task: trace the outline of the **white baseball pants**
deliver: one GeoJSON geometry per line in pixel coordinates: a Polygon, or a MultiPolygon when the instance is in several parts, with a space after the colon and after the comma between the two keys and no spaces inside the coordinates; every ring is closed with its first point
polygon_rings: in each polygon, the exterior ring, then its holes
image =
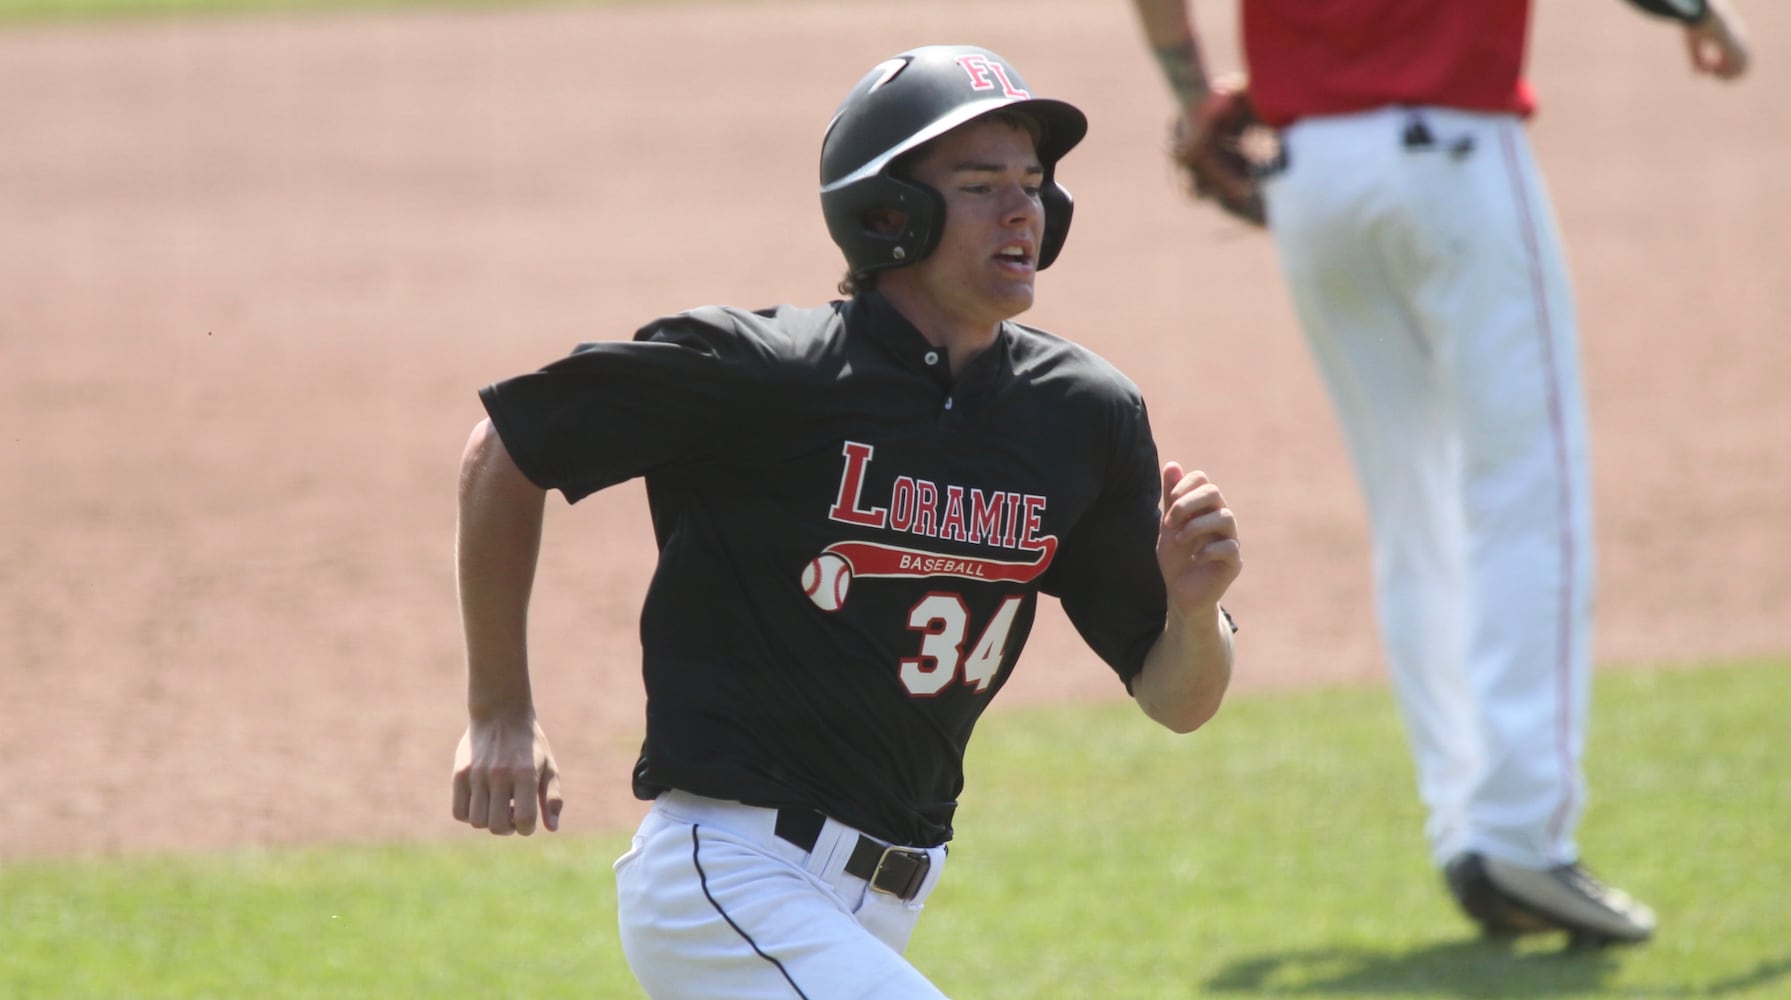
{"type": "Polygon", "coordinates": [[[1581,760],[1588,707],[1594,564],[1587,440],[1573,303],[1553,213],[1521,121],[1512,116],[1430,109],[1383,108],[1369,112],[1304,120],[1286,130],[1287,169],[1266,182],[1270,223],[1301,325],[1340,421],[1371,522],[1378,620],[1428,816],[1426,834],[1437,865],[1469,848],[1534,868],[1578,860],[1575,832],[1584,801],[1581,760]]]}
{"type": "Polygon", "coordinates": [[[865,881],[843,869],[860,833],[828,819],[810,853],[775,835],[776,811],[672,791],[657,799],[640,826],[630,851],[615,863],[622,948],[633,972],[653,1000],[929,1000],[945,996],[902,957],[925,901],[941,876],[946,849],[930,849],[931,868],[912,902],[871,890],[865,881]]]}

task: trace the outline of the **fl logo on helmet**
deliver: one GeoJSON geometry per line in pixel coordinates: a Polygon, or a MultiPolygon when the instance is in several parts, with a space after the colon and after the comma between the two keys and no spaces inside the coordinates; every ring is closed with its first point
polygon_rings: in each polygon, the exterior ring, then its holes
{"type": "Polygon", "coordinates": [[[991,61],[986,55],[979,53],[968,53],[957,57],[957,63],[970,75],[972,90],[985,91],[999,88],[1005,96],[1018,100],[1026,100],[1032,98],[1030,92],[1016,85],[1010,78],[1004,65],[998,61],[991,61]]]}

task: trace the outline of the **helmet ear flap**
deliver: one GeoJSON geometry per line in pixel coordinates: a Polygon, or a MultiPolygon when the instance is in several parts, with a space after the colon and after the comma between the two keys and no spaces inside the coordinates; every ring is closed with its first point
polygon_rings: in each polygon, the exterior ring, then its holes
{"type": "Polygon", "coordinates": [[[1045,225],[1038,256],[1037,268],[1043,270],[1053,263],[1065,244],[1073,215],[1073,199],[1069,191],[1052,179],[1043,185],[1040,195],[1044,210],[1045,225]]]}
{"type": "Polygon", "coordinates": [[[1017,71],[997,54],[974,46],[938,45],[916,48],[879,64],[848,93],[822,136],[820,171],[822,212],[833,240],[843,252],[852,275],[913,264],[931,254],[941,241],[946,202],[938,192],[916,182],[899,180],[901,158],[934,139],[985,114],[1005,110],[1029,117],[1040,126],[1034,142],[1046,175],[1041,191],[1047,225],[1041,238],[1038,268],[1049,266],[1064,243],[1071,214],[1071,196],[1052,180],[1056,163],[1085,137],[1088,122],[1082,111],[1063,101],[1033,97],[1017,71]],[[889,219],[897,213],[904,220],[898,231],[868,221],[889,219]]]}
{"type": "Polygon", "coordinates": [[[849,270],[856,275],[912,264],[930,255],[940,242],[945,207],[943,198],[934,188],[885,174],[870,176],[824,195],[824,214],[835,243],[847,250],[849,270]],[[881,231],[867,222],[874,213],[899,213],[902,225],[894,231],[881,231]]]}

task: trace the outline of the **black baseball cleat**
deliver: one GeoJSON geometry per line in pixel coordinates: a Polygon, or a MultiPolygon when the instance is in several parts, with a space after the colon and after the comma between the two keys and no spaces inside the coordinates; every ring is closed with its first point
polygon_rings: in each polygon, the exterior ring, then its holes
{"type": "Polygon", "coordinates": [[[1461,909],[1480,926],[1486,937],[1497,939],[1513,938],[1525,934],[1558,931],[1560,927],[1510,900],[1486,875],[1484,857],[1475,853],[1466,853],[1457,856],[1445,866],[1444,875],[1450,892],[1461,909]]]}
{"type": "Polygon", "coordinates": [[[1605,885],[1578,863],[1539,870],[1521,867],[1476,853],[1467,853],[1454,858],[1445,868],[1445,878],[1460,907],[1491,937],[1504,938],[1523,934],[1560,931],[1569,933],[1569,948],[1584,949],[1647,941],[1657,926],[1653,911],[1620,890],[1605,885]]]}

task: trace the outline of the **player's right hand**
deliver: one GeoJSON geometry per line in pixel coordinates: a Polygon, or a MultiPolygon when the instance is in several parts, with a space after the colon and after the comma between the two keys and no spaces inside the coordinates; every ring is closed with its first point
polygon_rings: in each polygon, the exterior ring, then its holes
{"type": "Polygon", "coordinates": [[[534,832],[539,816],[549,832],[558,830],[562,801],[557,766],[545,734],[538,722],[531,720],[484,720],[471,722],[457,746],[453,774],[452,812],[455,819],[498,835],[517,833],[527,836],[534,832]]]}

